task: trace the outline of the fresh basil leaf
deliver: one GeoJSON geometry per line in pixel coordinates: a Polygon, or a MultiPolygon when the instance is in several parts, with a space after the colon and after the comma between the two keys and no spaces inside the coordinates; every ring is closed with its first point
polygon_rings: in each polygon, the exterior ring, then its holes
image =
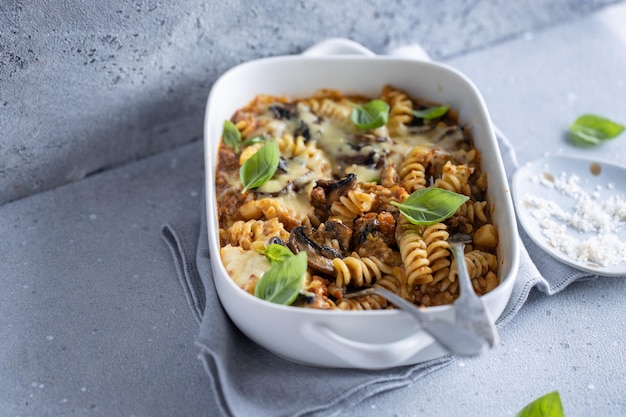
{"type": "Polygon", "coordinates": [[[426,226],[438,223],[452,216],[462,204],[469,199],[469,197],[440,188],[425,188],[413,192],[402,204],[394,201],[390,203],[399,208],[402,214],[413,224],[426,226]]]}
{"type": "Polygon", "coordinates": [[[267,246],[265,249],[266,250],[258,251],[264,254],[269,263],[272,265],[283,262],[294,256],[290,249],[282,245],[273,243],[267,246]]]}
{"type": "Polygon", "coordinates": [[[300,292],[304,282],[307,265],[307,256],[306,252],[301,252],[284,261],[273,265],[271,269],[264,273],[257,283],[255,289],[254,295],[264,300],[279,304],[288,305],[292,304],[300,292]]]}
{"type": "Polygon", "coordinates": [[[570,138],[574,143],[582,145],[597,145],[605,141],[616,138],[625,130],[625,126],[604,117],[592,114],[584,114],[577,118],[573,124],[569,126],[570,138]]]}
{"type": "Polygon", "coordinates": [[[244,187],[242,192],[246,192],[247,190],[259,187],[272,177],[276,171],[280,161],[280,152],[277,144],[275,140],[270,140],[248,159],[244,163],[240,169],[240,178],[244,187]]]}
{"type": "Polygon", "coordinates": [[[356,106],[352,111],[350,117],[353,123],[361,129],[366,130],[374,129],[386,125],[388,120],[390,107],[385,101],[377,99],[371,101],[363,106],[356,106]]]}
{"type": "Polygon", "coordinates": [[[560,397],[559,392],[555,391],[538,398],[529,404],[518,413],[515,417],[564,417],[564,414],[560,397]]]}
{"type": "Polygon", "coordinates": [[[415,110],[412,112],[415,117],[427,120],[434,119],[442,116],[446,114],[450,107],[449,105],[440,105],[442,106],[437,106],[419,110],[415,110]]]}
{"type": "Polygon", "coordinates": [[[243,141],[242,145],[244,146],[248,146],[265,141],[265,137],[261,136],[256,136],[254,137],[248,138],[243,141]]]}
{"type": "Polygon", "coordinates": [[[241,138],[241,134],[233,122],[229,120],[225,120],[223,127],[223,140],[226,145],[234,149],[235,152],[238,153],[242,142],[241,138]]]}

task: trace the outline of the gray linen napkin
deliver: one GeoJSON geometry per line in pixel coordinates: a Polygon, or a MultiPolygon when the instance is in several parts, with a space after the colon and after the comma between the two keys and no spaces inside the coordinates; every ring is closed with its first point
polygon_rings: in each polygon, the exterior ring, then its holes
{"type": "MultiPolygon", "coordinates": [[[[214,395],[225,416],[326,416],[335,415],[346,408],[376,394],[411,384],[426,375],[452,363],[455,357],[445,357],[421,364],[377,371],[317,368],[292,363],[277,357],[251,341],[237,329],[227,316],[218,299],[211,272],[206,224],[206,214],[203,205],[200,218],[190,220],[189,225],[163,225],[162,236],[173,254],[176,268],[192,312],[201,325],[196,343],[200,350],[199,355],[213,383],[214,395]]],[[[520,230],[521,239],[520,268],[510,301],[497,323],[501,327],[512,318],[523,305],[533,287],[551,295],[561,290],[574,281],[597,277],[576,270],[549,257],[520,230]]],[[[509,178],[517,167],[514,149],[502,133],[498,132],[498,143],[509,178]]]]}

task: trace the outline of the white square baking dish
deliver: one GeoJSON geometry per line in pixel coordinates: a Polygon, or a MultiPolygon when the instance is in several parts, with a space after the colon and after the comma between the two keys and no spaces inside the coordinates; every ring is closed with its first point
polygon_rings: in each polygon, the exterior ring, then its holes
{"type": "MultiPolygon", "coordinates": [[[[460,122],[470,124],[475,145],[482,155],[482,168],[488,175],[488,191],[492,217],[500,236],[498,251],[500,285],[483,297],[492,317],[497,318],[502,314],[510,298],[519,265],[518,233],[509,188],[490,117],[480,93],[470,80],[458,71],[446,65],[412,59],[373,55],[358,44],[338,41],[301,55],[266,58],[238,65],[221,76],[214,85],[208,98],[204,131],[208,238],[213,268],[213,277],[222,306],[238,328],[251,339],[275,354],[289,360],[308,365],[342,368],[381,369],[418,363],[446,355],[445,351],[407,314],[399,310],[361,311],[357,312],[306,309],[274,304],[254,297],[237,286],[227,273],[221,261],[215,190],[216,159],[224,121],[259,94],[293,97],[307,97],[322,89],[333,89],[346,93],[376,96],[384,84],[392,84],[412,96],[439,103],[448,103],[458,111],[460,122]],[[329,51],[340,55],[323,55],[329,51]]],[[[449,320],[454,318],[453,306],[426,307],[427,313],[449,320]]]]}

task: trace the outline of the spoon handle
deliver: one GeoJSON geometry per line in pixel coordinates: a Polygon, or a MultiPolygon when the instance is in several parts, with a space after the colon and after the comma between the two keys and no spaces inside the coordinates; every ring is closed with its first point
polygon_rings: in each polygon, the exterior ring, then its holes
{"type": "Polygon", "coordinates": [[[465,258],[464,251],[464,244],[460,242],[454,242],[449,245],[457,264],[459,285],[460,285],[460,294],[454,303],[456,315],[456,322],[468,329],[478,334],[482,337],[493,347],[496,343],[498,339],[497,329],[483,301],[474,291],[465,258]]]}
{"type": "Polygon", "coordinates": [[[395,305],[415,318],[418,322],[424,331],[431,335],[444,349],[453,354],[461,356],[472,356],[477,355],[485,351],[488,345],[485,339],[476,333],[459,324],[440,319],[433,318],[429,315],[421,311],[420,308],[392,292],[378,287],[372,287],[349,295],[352,296],[359,295],[376,294],[382,296],[395,305]]]}

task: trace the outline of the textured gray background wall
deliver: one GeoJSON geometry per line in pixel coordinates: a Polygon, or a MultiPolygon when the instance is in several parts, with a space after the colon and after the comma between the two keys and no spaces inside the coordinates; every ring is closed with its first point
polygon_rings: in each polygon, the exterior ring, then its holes
{"type": "Polygon", "coordinates": [[[491,1],[447,0],[441,1],[381,0],[311,1],[240,0],[226,1],[187,0],[183,2],[148,1],[28,0],[0,0],[0,204],[79,179],[96,172],[201,138],[205,101],[212,84],[221,73],[238,63],[263,56],[296,53],[322,39],[335,36],[352,38],[380,54],[405,43],[420,42],[435,59],[445,59],[500,40],[537,30],[550,23],[571,19],[615,1],[609,0],[563,0],[491,1]],[[447,30],[438,30],[443,22],[447,30]]]}

